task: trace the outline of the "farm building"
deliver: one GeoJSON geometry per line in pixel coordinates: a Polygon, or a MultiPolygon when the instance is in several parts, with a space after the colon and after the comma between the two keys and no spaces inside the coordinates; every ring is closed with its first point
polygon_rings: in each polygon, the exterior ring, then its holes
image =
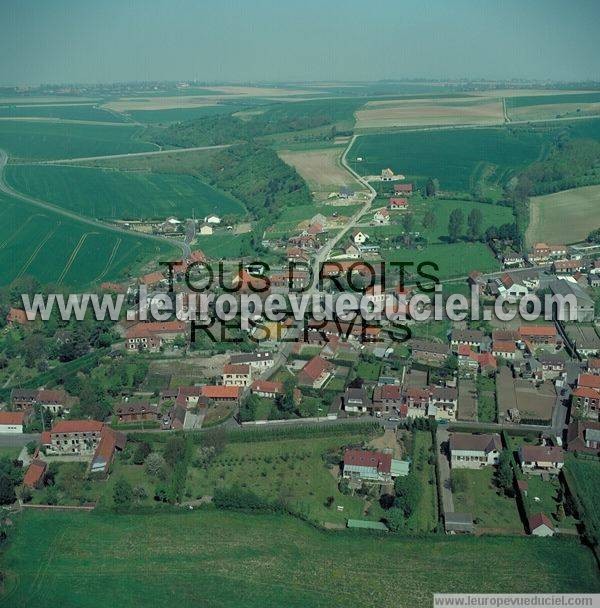
{"type": "Polygon", "coordinates": [[[18,434],[24,432],[24,427],[28,419],[28,413],[23,411],[19,412],[12,412],[2,411],[0,414],[0,433],[11,434],[18,434]]]}
{"type": "Polygon", "coordinates": [[[554,535],[554,527],[550,519],[543,513],[537,513],[528,518],[528,525],[530,533],[535,536],[545,537],[554,535]]]}

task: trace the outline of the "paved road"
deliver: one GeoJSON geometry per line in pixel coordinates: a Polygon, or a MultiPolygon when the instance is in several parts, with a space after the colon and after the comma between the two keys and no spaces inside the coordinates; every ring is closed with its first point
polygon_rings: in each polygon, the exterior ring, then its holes
{"type": "Polygon", "coordinates": [[[25,445],[29,442],[33,440],[38,441],[40,440],[40,434],[20,434],[0,433],[0,447],[21,447],[25,445]]]}
{"type": "MultiPolygon", "coordinates": [[[[4,181],[4,170],[8,160],[8,155],[4,150],[0,150],[0,191],[10,196],[58,214],[91,226],[123,234],[131,235],[132,232],[104,222],[95,219],[82,216],[76,213],[47,202],[16,191],[4,181]]],[[[136,232],[135,235],[139,237],[159,241],[163,243],[167,242],[181,250],[183,256],[188,257],[192,253],[189,244],[185,242],[168,238],[136,232]]]]}
{"type": "Polygon", "coordinates": [[[144,152],[87,157],[48,160],[40,161],[34,164],[62,164],[82,162],[101,160],[119,159],[152,156],[170,154],[177,154],[195,151],[224,149],[229,147],[234,144],[225,144],[221,145],[192,147],[188,148],[181,148],[166,150],[160,150],[144,152]]]}

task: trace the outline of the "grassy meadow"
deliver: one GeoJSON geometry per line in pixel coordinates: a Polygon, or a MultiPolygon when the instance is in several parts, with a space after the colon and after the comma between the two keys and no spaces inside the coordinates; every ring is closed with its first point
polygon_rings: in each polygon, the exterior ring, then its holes
{"type": "Polygon", "coordinates": [[[57,100],[57,104],[16,104],[8,105],[0,104],[0,118],[31,118],[88,121],[101,122],[126,122],[127,118],[120,114],[110,112],[100,108],[92,104],[60,104],[57,100]]]}
{"type": "Polygon", "coordinates": [[[155,145],[138,139],[144,129],[124,123],[120,126],[89,124],[61,123],[34,121],[0,121],[0,148],[6,151],[11,158],[38,160],[47,159],[66,159],[157,150],[155,145]]]}
{"type": "Polygon", "coordinates": [[[9,165],[6,169],[6,179],[15,190],[83,215],[105,219],[164,219],[171,215],[181,218],[193,217],[201,218],[212,213],[220,215],[245,215],[244,205],[234,198],[212,187],[191,175],[162,174],[140,171],[122,172],[118,171],[56,165],[9,165]]]}
{"type": "Polygon", "coordinates": [[[438,178],[441,191],[469,191],[482,179],[491,184],[502,184],[518,169],[538,159],[543,153],[543,134],[521,130],[512,131],[504,128],[478,128],[429,131],[412,131],[383,134],[363,135],[357,138],[348,155],[349,164],[361,175],[379,175],[382,169],[389,167],[406,176],[407,180],[422,186],[429,177],[438,178]]]}
{"type": "Polygon", "coordinates": [[[0,606],[14,608],[45,604],[71,608],[94,608],[105,605],[191,608],[198,605],[243,608],[286,607],[399,606],[403,608],[432,606],[432,591],[489,593],[496,592],[599,592],[600,583],[591,552],[573,539],[481,538],[433,536],[418,538],[406,538],[356,531],[324,532],[286,516],[241,514],[209,510],[192,512],[119,515],[109,513],[29,512],[16,516],[11,538],[0,559],[6,576],[0,606]],[[365,576],[364,568],[366,563],[377,563],[377,576],[365,576]]]}

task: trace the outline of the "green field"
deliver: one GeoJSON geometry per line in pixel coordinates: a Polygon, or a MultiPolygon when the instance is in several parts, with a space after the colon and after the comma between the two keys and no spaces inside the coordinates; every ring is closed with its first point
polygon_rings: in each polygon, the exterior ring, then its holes
{"type": "Polygon", "coordinates": [[[8,165],[5,172],[7,181],[18,191],[83,215],[105,219],[165,219],[172,214],[181,219],[194,216],[200,218],[212,213],[220,215],[245,215],[245,210],[242,204],[231,196],[217,190],[191,175],[178,175],[147,172],[132,172],[52,165],[19,165],[8,165]]]}
{"type": "Polygon", "coordinates": [[[15,118],[22,118],[29,117],[105,122],[125,122],[126,118],[124,116],[104,110],[92,104],[67,104],[61,105],[59,101],[55,104],[6,105],[0,104],[0,117],[15,118]]]}
{"type": "Polygon", "coordinates": [[[600,226],[600,186],[586,186],[542,196],[532,197],[530,201],[530,222],[526,235],[526,240],[529,245],[539,242],[544,242],[551,244],[573,243],[585,239],[590,232],[600,226]]]}
{"type": "Polygon", "coordinates": [[[252,257],[251,233],[238,234],[226,233],[221,231],[212,235],[203,236],[199,236],[195,243],[208,257],[217,259],[226,258],[252,257]]]}
{"type": "Polygon", "coordinates": [[[589,114],[597,114],[600,110],[600,92],[588,92],[582,93],[512,97],[506,98],[505,103],[508,116],[512,120],[536,120],[551,119],[556,117],[573,116],[589,114]]]}
{"type": "Polygon", "coordinates": [[[125,122],[122,126],[24,121],[0,121],[0,148],[6,151],[10,157],[25,159],[64,159],[150,151],[158,149],[155,145],[138,139],[144,128],[126,125],[125,122]]]}
{"type": "Polygon", "coordinates": [[[126,112],[127,115],[132,117],[136,121],[149,124],[170,123],[191,120],[221,114],[230,114],[244,108],[240,105],[238,106],[230,104],[220,104],[213,106],[204,106],[193,108],[181,108],[158,110],[131,110],[126,112]]]}
{"type": "Polygon", "coordinates": [[[433,591],[482,593],[599,592],[600,584],[592,554],[575,540],[510,538],[480,538],[432,536],[413,539],[351,531],[323,532],[289,517],[273,515],[246,515],[208,510],[201,512],[119,515],[104,513],[29,512],[16,516],[11,540],[1,559],[6,576],[1,607],[18,608],[40,605],[56,605],[66,608],[96,608],[100,606],[182,608],[201,606],[246,608],[261,607],[366,607],[397,606],[404,608],[431,607],[433,591]],[[365,575],[366,564],[376,564],[376,575],[365,575]]]}
{"type": "Polygon", "coordinates": [[[538,159],[543,152],[543,134],[521,130],[512,131],[504,128],[477,128],[430,131],[396,132],[388,134],[366,135],[358,137],[348,154],[349,163],[360,175],[379,175],[382,169],[390,167],[396,172],[406,175],[408,181],[414,181],[421,187],[429,177],[439,179],[441,191],[470,191],[483,177],[488,184],[502,184],[518,169],[538,159]],[[359,157],[364,159],[360,162],[355,161],[359,157]]]}
{"type": "Polygon", "coordinates": [[[500,264],[488,247],[481,243],[458,242],[451,244],[438,244],[430,245],[421,250],[403,248],[382,250],[381,255],[384,261],[411,262],[415,265],[407,268],[407,272],[413,272],[416,276],[416,267],[423,262],[433,262],[439,266],[439,271],[433,271],[431,267],[425,267],[422,271],[434,274],[441,279],[466,276],[473,270],[478,270],[482,272],[493,272],[501,269],[500,264]]]}
{"type": "Polygon", "coordinates": [[[36,277],[42,283],[54,282],[73,287],[82,287],[97,281],[123,278],[136,266],[153,257],[168,255],[177,255],[172,246],[130,234],[118,233],[96,226],[89,225],[42,208],[0,194],[0,284],[6,284],[18,277],[29,275],[36,277]]]}

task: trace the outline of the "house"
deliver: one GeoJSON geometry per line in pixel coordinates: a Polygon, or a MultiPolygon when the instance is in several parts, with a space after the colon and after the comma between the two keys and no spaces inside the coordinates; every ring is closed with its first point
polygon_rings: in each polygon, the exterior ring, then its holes
{"type": "Polygon", "coordinates": [[[403,405],[401,409],[401,413],[402,417],[413,418],[419,418],[426,417],[429,404],[429,400],[430,396],[427,388],[419,387],[408,387],[404,389],[403,396],[403,405]]]}
{"type": "Polygon", "coordinates": [[[297,246],[293,246],[286,249],[286,255],[288,262],[308,262],[309,257],[304,250],[297,246]]]}
{"type": "Polygon", "coordinates": [[[241,387],[237,386],[209,385],[202,386],[202,396],[217,402],[229,402],[233,403],[238,402],[242,392],[241,387]]]}
{"type": "Polygon", "coordinates": [[[588,420],[575,420],[569,424],[567,434],[567,450],[570,452],[580,452],[598,455],[600,454],[600,422],[588,420]]]}
{"type": "Polygon", "coordinates": [[[27,316],[25,311],[17,308],[11,307],[7,315],[6,320],[8,325],[26,325],[28,322],[27,316]]]}
{"type": "Polygon", "coordinates": [[[264,398],[275,398],[284,395],[285,391],[283,383],[278,381],[256,380],[251,384],[251,393],[264,398]]]}
{"type": "Polygon", "coordinates": [[[452,331],[451,340],[452,350],[456,352],[459,345],[465,345],[478,350],[481,348],[482,342],[485,336],[483,332],[478,330],[467,330],[469,329],[462,330],[458,329],[452,331]]]}
{"type": "Polygon", "coordinates": [[[210,215],[204,218],[205,225],[206,224],[213,225],[217,225],[221,223],[221,218],[215,215],[210,215]]]}
{"type": "Polygon", "coordinates": [[[572,392],[572,403],[573,407],[580,411],[582,415],[586,416],[588,418],[592,418],[597,420],[600,410],[600,391],[597,390],[590,387],[578,386],[572,392]]]}
{"type": "Polygon", "coordinates": [[[525,261],[523,256],[519,253],[510,248],[502,254],[502,263],[505,268],[515,268],[522,267],[525,261]]]}
{"type": "Polygon", "coordinates": [[[545,243],[536,243],[533,247],[527,258],[530,263],[537,264],[545,263],[552,259],[559,259],[565,257],[567,254],[567,247],[564,245],[549,245],[545,243]]]}
{"type": "Polygon", "coordinates": [[[323,233],[324,231],[324,225],[320,223],[313,223],[306,229],[305,233],[308,235],[318,235],[323,233]]]}
{"type": "Polygon", "coordinates": [[[359,258],[361,251],[355,244],[351,243],[346,247],[345,251],[345,255],[348,257],[355,259],[359,258]]]}
{"type": "Polygon", "coordinates": [[[469,274],[467,280],[468,285],[471,289],[475,287],[480,295],[484,293],[485,285],[485,280],[481,272],[473,270],[469,274]]]}
{"type": "Polygon", "coordinates": [[[335,366],[319,356],[315,356],[301,369],[298,375],[298,382],[299,386],[304,386],[316,389],[322,388],[329,379],[335,366]]]}
{"type": "Polygon", "coordinates": [[[158,352],[160,348],[180,337],[186,337],[186,326],[184,322],[180,321],[170,321],[166,322],[146,322],[138,323],[126,331],[126,350],[130,352],[137,352],[142,350],[152,352],[158,352]]]}
{"type": "Polygon", "coordinates": [[[140,421],[156,421],[159,417],[160,413],[157,406],[144,402],[127,402],[116,406],[114,412],[120,424],[134,423],[140,421]]]}
{"type": "Polygon", "coordinates": [[[465,344],[458,345],[457,353],[458,367],[463,376],[470,376],[476,374],[479,368],[478,354],[471,350],[469,346],[465,344]]]}
{"type": "Polygon", "coordinates": [[[541,537],[553,536],[555,531],[552,522],[545,514],[540,512],[529,517],[528,524],[530,534],[541,537]]]}
{"type": "Polygon", "coordinates": [[[413,184],[411,183],[399,183],[394,185],[394,193],[398,194],[411,195],[413,192],[413,184]]]}
{"type": "Polygon", "coordinates": [[[246,387],[250,385],[252,381],[250,364],[227,364],[224,365],[222,377],[224,386],[246,387]]]}
{"type": "Polygon", "coordinates": [[[54,424],[50,432],[42,434],[42,443],[48,454],[71,454],[79,455],[92,454],[95,450],[100,440],[101,433],[105,425],[101,422],[93,420],[60,420],[54,424]]]}
{"type": "Polygon", "coordinates": [[[600,358],[590,357],[587,361],[587,373],[594,375],[600,375],[600,358]]]}
{"type": "Polygon", "coordinates": [[[42,487],[44,480],[45,473],[47,469],[47,463],[39,458],[32,459],[23,479],[23,486],[35,489],[42,487]]]}
{"type": "Polygon", "coordinates": [[[199,236],[206,236],[213,235],[213,229],[212,225],[208,224],[203,224],[200,228],[198,232],[199,236]]]}
{"type": "Polygon", "coordinates": [[[390,220],[390,215],[388,210],[384,208],[380,209],[378,209],[375,213],[373,218],[375,223],[382,224],[388,224],[390,220]]]}
{"type": "Polygon", "coordinates": [[[408,208],[408,201],[406,198],[396,197],[390,197],[388,204],[389,209],[394,210],[404,210],[408,208]]]}
{"type": "Polygon", "coordinates": [[[34,407],[32,406],[37,405],[38,389],[12,389],[11,391],[10,400],[13,410],[20,411],[28,411],[34,407]]]}
{"type": "Polygon", "coordinates": [[[564,466],[564,452],[562,447],[541,445],[537,446],[526,445],[522,445],[519,449],[519,460],[523,472],[552,472],[557,473],[564,466]]]}
{"type": "Polygon", "coordinates": [[[355,231],[353,234],[353,241],[355,245],[360,245],[364,244],[369,237],[366,233],[364,233],[361,231],[355,231]]]}
{"type": "Polygon", "coordinates": [[[242,365],[247,364],[254,370],[261,371],[273,367],[274,363],[273,353],[268,352],[255,352],[251,353],[245,353],[233,355],[230,356],[229,363],[235,365],[242,365]]]}
{"type": "Polygon", "coordinates": [[[24,411],[14,412],[4,411],[0,411],[0,434],[19,434],[24,432],[24,427],[28,420],[29,414],[24,411]]]}
{"type": "Polygon", "coordinates": [[[538,325],[522,325],[519,329],[519,339],[535,347],[543,345],[551,345],[556,346],[561,342],[557,332],[556,327],[552,324],[538,325]]]}
{"type": "Polygon", "coordinates": [[[519,299],[525,296],[529,293],[529,289],[523,284],[517,282],[513,276],[507,273],[506,273],[501,277],[495,279],[497,290],[499,295],[505,298],[510,298],[519,299]]]}
{"type": "Polygon", "coordinates": [[[105,425],[102,430],[100,436],[100,440],[94,453],[92,459],[90,466],[90,473],[107,475],[117,450],[122,451],[125,447],[127,439],[126,435],[115,430],[105,425]]]}
{"type": "Polygon", "coordinates": [[[64,390],[56,389],[39,389],[37,392],[36,405],[50,411],[54,414],[69,413],[69,407],[67,401],[68,396],[64,390]]]}
{"type": "Polygon", "coordinates": [[[309,277],[309,273],[304,271],[298,270],[294,268],[291,268],[286,271],[278,272],[270,275],[269,278],[271,289],[271,293],[282,292],[287,293],[291,290],[294,291],[299,291],[308,286],[309,277]]]}
{"type": "Polygon", "coordinates": [[[388,168],[381,170],[381,181],[391,181],[393,180],[395,176],[393,170],[389,168],[388,168]]]}
{"type": "Polygon", "coordinates": [[[372,406],[371,402],[368,398],[364,387],[356,388],[348,387],[345,392],[342,398],[342,406],[345,411],[352,412],[364,413],[370,410],[372,406]]]}
{"type": "Polygon", "coordinates": [[[386,413],[393,411],[400,411],[403,401],[401,388],[399,385],[389,384],[375,387],[373,394],[373,409],[375,412],[386,413]]]}
{"type": "MultiPolygon", "coordinates": [[[[563,298],[569,297],[576,301],[576,320],[579,322],[593,322],[595,317],[595,303],[593,298],[578,284],[570,280],[555,280],[549,286],[554,296],[559,296],[563,298]]],[[[570,306],[565,306],[565,316],[570,306]]]]}
{"type": "Polygon", "coordinates": [[[415,360],[426,363],[443,364],[450,354],[450,350],[446,344],[422,340],[411,340],[409,344],[411,348],[412,356],[415,360]]]}
{"type": "Polygon", "coordinates": [[[458,392],[456,388],[450,387],[441,387],[435,386],[429,388],[429,400],[427,412],[427,416],[438,420],[446,420],[451,421],[456,419],[458,400],[458,392]]]}
{"type": "Polygon", "coordinates": [[[453,469],[466,468],[476,469],[491,465],[497,465],[502,448],[500,435],[496,433],[492,434],[481,434],[461,433],[455,432],[450,434],[449,443],[451,465],[453,469]]]}
{"type": "Polygon", "coordinates": [[[542,351],[537,357],[542,367],[542,380],[554,379],[565,373],[565,359],[559,354],[549,353],[542,351]]]}
{"type": "Polygon", "coordinates": [[[140,285],[144,285],[149,288],[158,286],[166,279],[161,271],[156,271],[151,273],[144,275],[137,280],[140,285]]]}
{"type": "Polygon", "coordinates": [[[583,272],[586,268],[586,264],[582,260],[572,259],[566,259],[564,260],[557,260],[553,262],[552,268],[555,274],[563,274],[572,275],[578,272],[583,272]]]}
{"type": "Polygon", "coordinates": [[[503,358],[509,360],[514,360],[517,354],[517,350],[516,343],[513,341],[496,340],[493,343],[491,352],[494,357],[503,358]]]}
{"type": "Polygon", "coordinates": [[[347,199],[353,197],[355,193],[354,190],[347,186],[343,186],[340,190],[339,195],[339,197],[343,199],[347,199]]]}
{"type": "Polygon", "coordinates": [[[346,449],[344,453],[342,474],[343,478],[363,482],[390,483],[395,475],[392,469],[392,455],[374,451],[354,449],[346,449]]]}
{"type": "Polygon", "coordinates": [[[588,282],[590,287],[595,288],[600,287],[600,273],[593,273],[595,274],[590,273],[588,276],[588,282]]]}

